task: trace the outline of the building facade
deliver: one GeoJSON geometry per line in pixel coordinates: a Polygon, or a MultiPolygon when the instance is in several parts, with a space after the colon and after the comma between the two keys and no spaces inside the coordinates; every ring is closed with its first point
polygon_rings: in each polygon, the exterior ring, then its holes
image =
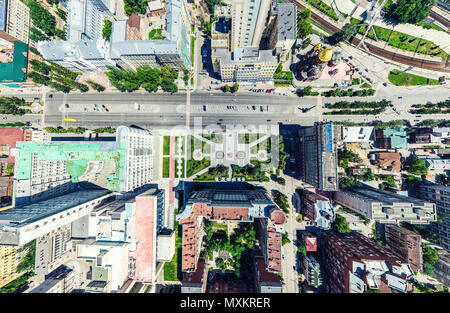
{"type": "Polygon", "coordinates": [[[337,160],[336,139],[334,133],[334,129],[332,123],[320,123],[316,122],[314,126],[303,128],[299,131],[299,146],[301,159],[300,164],[300,176],[303,181],[323,191],[334,191],[338,190],[337,160]]]}
{"type": "Polygon", "coordinates": [[[322,285],[323,281],[321,269],[320,264],[312,255],[308,255],[304,257],[303,258],[303,274],[308,285],[317,289],[318,288],[322,285]]]}
{"type": "Polygon", "coordinates": [[[373,219],[379,223],[396,224],[403,221],[413,224],[427,224],[436,221],[436,207],[434,203],[386,191],[365,186],[366,187],[357,187],[341,190],[335,193],[334,198],[336,202],[357,212],[370,219],[373,219]]]}
{"type": "Polygon", "coordinates": [[[19,0],[0,0],[0,49],[11,49],[14,41],[19,41],[28,44],[30,24],[30,11],[29,7],[19,0]]]}
{"type": "Polygon", "coordinates": [[[414,272],[423,272],[423,264],[422,243],[421,236],[405,228],[392,225],[386,225],[385,230],[385,240],[387,247],[393,251],[402,258],[409,263],[411,267],[414,272]]]}
{"type": "Polygon", "coordinates": [[[45,277],[45,281],[29,292],[32,293],[71,293],[74,288],[75,272],[71,268],[64,265],[61,265],[45,277]]]}
{"type": "Polygon", "coordinates": [[[421,184],[419,188],[419,197],[425,201],[429,201],[435,203],[436,207],[436,210],[442,218],[441,219],[440,223],[432,223],[430,229],[437,235],[439,240],[439,244],[448,251],[450,251],[450,186],[446,186],[430,183],[432,182],[425,181],[425,183],[421,184]]]}
{"type": "Polygon", "coordinates": [[[446,253],[439,255],[439,259],[438,260],[435,264],[434,272],[435,274],[435,278],[446,286],[450,288],[450,254],[446,253]]]}

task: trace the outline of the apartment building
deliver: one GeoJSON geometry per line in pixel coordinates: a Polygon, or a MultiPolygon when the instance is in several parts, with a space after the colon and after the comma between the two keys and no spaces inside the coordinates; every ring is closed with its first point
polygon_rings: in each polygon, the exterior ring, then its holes
{"type": "Polygon", "coordinates": [[[338,191],[334,194],[334,200],[338,203],[355,211],[370,219],[373,219],[380,223],[393,224],[397,224],[403,221],[413,224],[427,224],[436,221],[436,205],[430,201],[425,201],[403,195],[397,194],[363,185],[363,187],[356,187],[338,191]]]}
{"type": "Polygon", "coordinates": [[[6,245],[0,245],[0,288],[6,285],[17,278],[23,274],[23,272],[17,272],[17,267],[21,261],[24,256],[28,253],[28,250],[22,247],[6,245]]]}
{"type": "Polygon", "coordinates": [[[385,225],[385,241],[388,248],[408,262],[414,272],[423,272],[423,264],[422,243],[421,236],[405,228],[392,225],[385,225]]]}
{"type": "Polygon", "coordinates": [[[379,246],[373,239],[370,239],[358,233],[326,233],[322,235],[323,245],[323,260],[326,285],[326,291],[333,293],[365,293],[377,289],[383,293],[391,293],[391,288],[401,292],[407,292],[413,289],[409,280],[413,277],[413,272],[408,263],[397,256],[392,252],[379,246]]]}
{"type": "Polygon", "coordinates": [[[331,227],[331,225],[335,218],[335,211],[328,198],[312,192],[304,190],[302,195],[303,201],[303,212],[305,217],[310,220],[319,228],[325,230],[329,230],[331,227]]]}
{"type": "Polygon", "coordinates": [[[14,41],[19,41],[28,44],[30,23],[30,8],[20,0],[0,0],[0,49],[12,49],[14,41]]]}
{"type": "Polygon", "coordinates": [[[338,190],[337,159],[337,152],[336,148],[337,138],[335,135],[335,129],[331,123],[316,122],[314,126],[302,128],[299,132],[300,165],[300,176],[303,181],[323,191],[334,191],[338,190]]]}
{"type": "Polygon", "coordinates": [[[450,254],[446,253],[444,253],[439,255],[439,259],[438,260],[435,264],[434,272],[435,274],[435,278],[446,286],[450,288],[450,254]]]}
{"type": "Polygon", "coordinates": [[[159,40],[126,40],[140,38],[136,34],[130,37],[130,23],[126,19],[119,19],[114,15],[115,9],[114,3],[102,0],[68,0],[68,41],[55,41],[39,42],[37,48],[43,55],[45,59],[59,64],[69,69],[77,71],[106,71],[108,66],[118,66],[125,69],[133,70],[142,65],[158,66],[167,65],[174,66],[177,70],[190,69],[191,27],[192,22],[186,7],[186,2],[182,0],[166,0],[165,5],[165,16],[166,20],[165,39],[159,40]],[[102,31],[104,20],[113,18],[117,19],[112,24],[112,33],[109,40],[105,40],[102,36],[102,31]]]}
{"type": "Polygon", "coordinates": [[[318,288],[322,285],[323,281],[321,269],[320,264],[313,255],[308,255],[304,257],[303,258],[303,274],[307,283],[309,286],[317,289],[318,288]]]}
{"type": "Polygon", "coordinates": [[[115,191],[126,192],[133,190],[146,184],[153,180],[153,137],[149,130],[135,128],[124,126],[119,126],[116,131],[116,141],[92,142],[78,141],[56,142],[17,142],[16,155],[13,205],[22,205],[46,199],[72,191],[76,188],[76,183],[87,182],[115,191]]]}
{"type": "Polygon", "coordinates": [[[420,185],[418,195],[420,199],[431,202],[435,203],[436,207],[436,211],[442,216],[441,223],[432,223],[430,229],[437,235],[439,239],[439,244],[448,251],[450,251],[450,186],[445,186],[432,183],[426,180],[424,183],[420,185]]]}

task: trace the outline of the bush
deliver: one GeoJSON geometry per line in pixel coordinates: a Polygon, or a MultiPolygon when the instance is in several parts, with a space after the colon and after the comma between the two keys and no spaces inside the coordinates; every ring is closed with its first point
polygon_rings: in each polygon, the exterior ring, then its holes
{"type": "Polygon", "coordinates": [[[346,219],[342,216],[338,214],[337,213],[334,221],[332,225],[335,230],[340,233],[347,233],[351,231],[349,227],[349,224],[346,219]]]}
{"type": "Polygon", "coordinates": [[[112,22],[108,20],[104,20],[104,23],[102,31],[102,35],[104,39],[109,40],[112,32],[112,22]]]}
{"type": "Polygon", "coordinates": [[[106,88],[101,85],[97,83],[90,80],[87,80],[86,83],[90,85],[92,89],[93,89],[99,92],[103,92],[105,89],[106,88]]]}

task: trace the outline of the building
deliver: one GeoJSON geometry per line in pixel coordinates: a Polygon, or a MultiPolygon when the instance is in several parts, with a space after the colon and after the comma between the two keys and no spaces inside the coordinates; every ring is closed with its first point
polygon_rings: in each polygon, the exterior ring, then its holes
{"type": "Polygon", "coordinates": [[[407,292],[413,289],[409,280],[414,275],[408,263],[404,261],[393,253],[388,250],[381,247],[372,239],[370,239],[358,233],[347,233],[345,234],[328,232],[322,235],[323,245],[323,264],[327,265],[323,267],[328,292],[335,293],[363,293],[378,289],[383,293],[391,293],[391,288],[401,292],[407,292]]]}
{"type": "Polygon", "coordinates": [[[31,203],[59,195],[74,190],[76,182],[88,182],[113,191],[128,192],[147,184],[153,180],[153,137],[149,130],[120,126],[116,130],[116,141],[94,142],[77,141],[69,142],[21,142],[17,143],[13,204],[20,205],[31,203]]]}
{"type": "Polygon", "coordinates": [[[440,223],[432,223],[431,228],[432,232],[438,236],[439,240],[439,244],[448,251],[450,251],[450,186],[445,186],[432,183],[428,181],[424,181],[420,186],[418,196],[425,201],[429,201],[435,203],[436,207],[436,210],[442,218],[440,223]]]}
{"type": "Polygon", "coordinates": [[[449,144],[450,142],[450,127],[435,127],[434,129],[433,127],[433,132],[431,136],[431,143],[442,144],[449,144]]]}
{"type": "Polygon", "coordinates": [[[305,217],[314,222],[315,226],[323,230],[329,230],[331,227],[331,225],[335,218],[335,214],[334,209],[330,202],[328,198],[312,192],[304,190],[302,195],[303,199],[303,212],[305,217]]]}
{"type": "Polygon", "coordinates": [[[7,176],[7,165],[14,166],[15,158],[12,152],[16,147],[16,143],[24,140],[24,131],[19,128],[0,128],[0,176],[7,176]]]}
{"type": "Polygon", "coordinates": [[[320,264],[312,255],[308,255],[303,257],[303,274],[308,285],[317,289],[318,288],[322,285],[323,281],[321,269],[320,264]]]}
{"type": "Polygon", "coordinates": [[[215,68],[218,69],[222,82],[263,82],[271,80],[278,65],[278,61],[276,56],[274,56],[272,50],[259,50],[258,46],[253,47],[235,48],[233,52],[231,52],[225,49],[217,49],[215,53],[213,53],[213,58],[216,62],[215,68]]]}
{"type": "Polygon", "coordinates": [[[388,248],[401,257],[410,264],[411,268],[414,272],[422,272],[423,270],[422,243],[421,236],[405,228],[392,225],[385,225],[385,241],[388,248]]]}
{"type": "Polygon", "coordinates": [[[53,271],[66,261],[70,257],[70,253],[72,248],[71,235],[71,224],[66,224],[36,239],[36,247],[35,268],[34,272],[39,275],[46,275],[53,271]]]}
{"type": "Polygon", "coordinates": [[[56,269],[49,274],[45,276],[45,281],[29,292],[32,293],[70,293],[74,290],[74,285],[75,273],[71,268],[64,265],[62,265],[56,269]]]}
{"type": "Polygon", "coordinates": [[[413,224],[427,224],[436,221],[436,207],[434,203],[418,199],[373,188],[366,186],[361,187],[356,187],[338,191],[334,196],[334,200],[339,204],[345,206],[369,219],[373,219],[379,223],[396,224],[403,221],[413,224]]]}
{"type": "Polygon", "coordinates": [[[54,62],[74,71],[106,71],[108,66],[117,66],[125,69],[134,70],[141,65],[148,65],[153,67],[166,65],[173,66],[178,70],[190,69],[191,25],[190,17],[187,10],[185,1],[179,0],[167,0],[165,8],[166,28],[164,32],[165,39],[159,40],[126,40],[140,38],[140,31],[137,27],[137,17],[130,17],[131,21],[123,20],[115,20],[112,25],[112,33],[109,40],[102,39],[103,20],[112,18],[115,7],[114,3],[102,0],[68,0],[68,41],[55,41],[39,42],[37,47],[46,60],[54,62]]]}
{"type": "Polygon", "coordinates": [[[343,126],[342,129],[342,141],[345,143],[373,143],[374,135],[374,127],[347,127],[343,126]]]}
{"type": "Polygon", "coordinates": [[[249,47],[251,46],[255,47],[259,45],[266,23],[271,3],[271,0],[233,0],[230,6],[231,12],[232,27],[231,32],[231,46],[230,50],[232,51],[237,48],[249,47]]]}
{"type": "Polygon", "coordinates": [[[24,274],[23,272],[17,272],[17,267],[20,263],[22,259],[29,251],[23,247],[14,246],[6,245],[0,245],[0,288],[6,285],[20,276],[24,274]]]}
{"type": "Polygon", "coordinates": [[[435,264],[434,270],[435,276],[436,279],[445,285],[445,286],[450,287],[450,254],[446,253],[444,253],[439,255],[439,259],[438,260],[435,264]]]}
{"type": "Polygon", "coordinates": [[[372,163],[384,170],[395,172],[400,172],[402,165],[401,158],[401,154],[396,152],[375,152],[374,155],[375,159],[372,163]]]}
{"type": "Polygon", "coordinates": [[[181,293],[205,293],[208,275],[208,267],[204,259],[200,258],[196,267],[196,271],[192,272],[185,273],[184,277],[182,282],[181,293]]]}
{"type": "Polygon", "coordinates": [[[332,123],[320,123],[316,122],[314,126],[303,128],[299,131],[300,167],[300,172],[301,180],[323,191],[334,191],[338,190],[337,160],[336,141],[334,134],[334,129],[332,123]]]}
{"type": "Polygon", "coordinates": [[[419,158],[425,160],[427,166],[429,170],[434,170],[443,171],[450,170],[450,160],[448,159],[441,159],[440,157],[432,156],[419,156],[419,158]]]}
{"type": "Polygon", "coordinates": [[[377,144],[379,148],[388,149],[408,149],[408,144],[407,140],[408,136],[405,129],[399,128],[387,128],[375,130],[375,139],[377,144]]]}
{"type": "Polygon", "coordinates": [[[26,44],[28,44],[30,24],[30,10],[28,6],[19,0],[0,0],[0,49],[11,49],[15,41],[19,41],[26,44]]]}
{"type": "Polygon", "coordinates": [[[431,128],[419,128],[421,129],[416,129],[410,136],[410,143],[413,144],[427,144],[431,142],[432,132],[433,134],[433,129],[431,128]]]}
{"type": "Polygon", "coordinates": [[[4,55],[12,55],[12,60],[9,56],[6,62],[0,62],[0,82],[24,82],[27,77],[28,53],[28,44],[18,41],[13,41],[13,49],[9,49],[5,51],[0,53],[4,55]]]}
{"type": "Polygon", "coordinates": [[[272,0],[272,4],[266,28],[264,32],[261,44],[265,49],[275,50],[275,54],[281,58],[279,59],[283,62],[287,61],[291,54],[290,53],[293,46],[297,39],[297,9],[294,3],[279,3],[275,0],[272,0]]]}
{"type": "MultiPolygon", "coordinates": [[[[341,50],[335,47],[324,47],[320,42],[309,51],[301,56],[300,61],[295,66],[295,73],[298,80],[305,81],[313,81],[323,77],[323,75],[329,72],[333,73],[330,78],[340,70],[335,66],[340,64],[343,58],[341,50]]],[[[350,68],[349,70],[345,70],[345,73],[341,82],[350,80],[353,72],[350,68]]]]}
{"type": "Polygon", "coordinates": [[[318,247],[317,240],[317,236],[312,233],[308,232],[302,232],[301,237],[301,244],[305,247],[307,252],[316,252],[318,247]]]}
{"type": "Polygon", "coordinates": [[[214,189],[209,189],[195,190],[190,193],[183,210],[176,217],[176,219],[182,227],[182,268],[183,272],[195,272],[198,261],[203,237],[199,235],[202,228],[202,222],[203,218],[216,221],[253,222],[257,223],[261,230],[260,245],[264,256],[268,271],[281,272],[281,233],[284,233],[284,225],[286,221],[286,217],[282,211],[276,207],[267,195],[264,189],[244,189],[240,190],[232,189],[214,189]]]}
{"type": "Polygon", "coordinates": [[[255,284],[255,293],[282,293],[283,289],[282,284],[278,275],[272,272],[268,271],[265,262],[264,257],[259,253],[255,254],[254,262],[255,284]]]}
{"type": "Polygon", "coordinates": [[[22,206],[17,206],[11,209],[0,212],[0,245],[7,245],[20,246],[45,235],[84,216],[88,214],[98,205],[112,196],[110,191],[102,189],[92,189],[79,189],[70,193],[35,203],[22,206]]]}

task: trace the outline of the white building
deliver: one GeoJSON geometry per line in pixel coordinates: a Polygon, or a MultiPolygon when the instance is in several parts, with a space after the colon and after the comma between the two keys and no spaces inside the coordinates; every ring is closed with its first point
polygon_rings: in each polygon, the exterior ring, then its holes
{"type": "Polygon", "coordinates": [[[342,130],[343,143],[352,143],[356,142],[357,143],[373,143],[374,135],[374,127],[343,127],[342,130]]]}
{"type": "Polygon", "coordinates": [[[450,160],[448,159],[442,159],[438,157],[432,156],[433,157],[423,156],[419,156],[419,158],[425,160],[426,162],[426,166],[431,170],[436,170],[441,171],[450,170],[450,160]]]}

